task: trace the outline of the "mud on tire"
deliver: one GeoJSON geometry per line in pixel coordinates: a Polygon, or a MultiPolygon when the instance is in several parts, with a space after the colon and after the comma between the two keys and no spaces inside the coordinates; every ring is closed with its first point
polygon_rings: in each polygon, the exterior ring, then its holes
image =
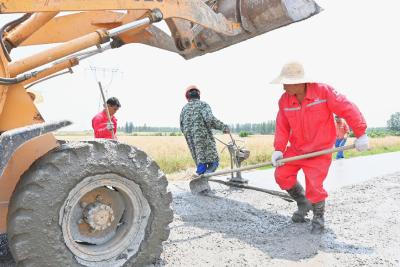
{"type": "MultiPolygon", "coordinates": [[[[64,144],[58,149],[49,153],[36,162],[22,177],[14,193],[10,203],[8,218],[8,229],[9,245],[17,265],[44,266],[140,266],[155,262],[159,257],[162,251],[162,242],[169,237],[169,229],[168,224],[174,219],[170,205],[172,198],[171,193],[167,191],[167,181],[165,176],[160,170],[157,164],[143,152],[131,146],[113,141],[88,141],[90,142],[68,143],[64,144]],[[78,186],[92,177],[118,177],[123,182],[134,184],[139,188],[150,209],[146,224],[143,229],[143,236],[135,251],[128,245],[125,251],[116,256],[93,264],[81,260],[73,254],[65,242],[65,233],[60,220],[64,214],[63,209],[69,205],[66,201],[78,186]]],[[[114,191],[118,192],[118,188],[114,191]]]]}
{"type": "Polygon", "coordinates": [[[14,261],[12,256],[9,250],[8,245],[7,235],[5,234],[0,234],[0,266],[4,267],[8,266],[12,266],[14,265],[14,261]]]}

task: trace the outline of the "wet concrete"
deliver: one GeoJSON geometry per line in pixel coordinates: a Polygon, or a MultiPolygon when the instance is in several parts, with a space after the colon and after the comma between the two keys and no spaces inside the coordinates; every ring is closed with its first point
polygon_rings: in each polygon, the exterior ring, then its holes
{"type": "MultiPolygon", "coordinates": [[[[333,160],[328,176],[324,184],[325,189],[329,192],[348,185],[355,184],[368,180],[374,177],[380,176],[400,171],[400,152],[395,152],[391,153],[387,153],[369,156],[358,157],[349,159],[333,160]]],[[[274,174],[274,169],[265,170],[242,173],[243,178],[248,179],[250,185],[275,190],[280,190],[279,186],[275,183],[274,174]]],[[[304,185],[304,175],[301,170],[298,175],[298,180],[304,185]]],[[[224,180],[226,178],[222,177],[220,179],[224,180]]]]}
{"type": "MultiPolygon", "coordinates": [[[[297,266],[356,266],[400,266],[400,230],[399,226],[400,212],[400,172],[382,176],[371,177],[373,173],[391,171],[382,164],[385,158],[391,160],[391,167],[397,163],[399,154],[374,157],[362,158],[335,163],[328,179],[335,180],[334,186],[338,187],[351,182],[357,183],[334,189],[330,186],[330,194],[326,209],[326,230],[320,235],[310,235],[310,221],[298,224],[291,222],[291,215],[296,209],[296,204],[287,202],[279,198],[260,192],[231,188],[217,184],[212,184],[215,193],[206,196],[190,194],[188,181],[179,181],[168,183],[173,195],[174,220],[170,225],[171,232],[169,238],[164,244],[164,251],[156,267],[181,266],[297,266]],[[363,170],[359,179],[337,179],[331,175],[345,175],[346,169],[356,165],[358,161],[363,170]],[[383,166],[376,168],[372,167],[379,164],[383,166]]],[[[260,180],[272,178],[272,170],[253,173],[258,175],[270,172],[270,177],[261,175],[260,180]]],[[[350,174],[358,175],[353,169],[350,174]]],[[[309,214],[308,219],[313,215],[309,214]]]]}

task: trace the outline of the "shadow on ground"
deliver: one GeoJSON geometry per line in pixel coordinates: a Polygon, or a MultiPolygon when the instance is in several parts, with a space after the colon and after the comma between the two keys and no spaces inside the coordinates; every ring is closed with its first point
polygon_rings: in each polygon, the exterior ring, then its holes
{"type": "MultiPolygon", "coordinates": [[[[273,210],[259,209],[244,201],[238,201],[216,195],[207,196],[193,195],[187,192],[183,192],[174,195],[174,207],[175,219],[182,222],[172,227],[172,231],[182,232],[185,227],[190,229],[197,228],[202,229],[202,234],[198,235],[195,233],[190,237],[178,235],[174,235],[175,239],[167,241],[166,245],[171,244],[177,245],[186,242],[190,242],[194,247],[193,240],[205,238],[214,233],[221,233],[224,239],[233,239],[240,240],[261,251],[269,258],[282,259],[296,262],[297,261],[314,257],[320,251],[331,253],[372,254],[374,249],[366,247],[345,243],[338,241],[336,235],[331,229],[327,228],[322,235],[313,235],[309,232],[311,227],[310,222],[298,224],[292,223],[289,215],[283,215],[273,210]]],[[[294,211],[296,205],[290,204],[290,212],[294,211]]],[[[244,193],[243,198],[250,196],[244,193]]],[[[211,247],[215,244],[210,243],[211,247]]]]}

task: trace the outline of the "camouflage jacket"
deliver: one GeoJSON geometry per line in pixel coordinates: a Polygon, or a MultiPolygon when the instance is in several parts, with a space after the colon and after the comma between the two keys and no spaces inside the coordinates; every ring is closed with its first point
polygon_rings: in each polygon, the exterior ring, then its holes
{"type": "Polygon", "coordinates": [[[192,99],[182,109],[180,116],[180,127],[185,137],[193,158],[196,164],[203,163],[207,163],[220,160],[217,152],[216,145],[212,132],[212,129],[223,130],[229,127],[212,115],[211,107],[206,103],[197,99],[192,99]]]}

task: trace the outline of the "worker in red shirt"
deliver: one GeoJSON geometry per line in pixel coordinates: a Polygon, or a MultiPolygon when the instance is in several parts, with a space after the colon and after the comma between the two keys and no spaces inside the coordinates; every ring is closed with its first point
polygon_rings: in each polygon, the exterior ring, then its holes
{"type": "Polygon", "coordinates": [[[107,107],[108,110],[110,115],[111,121],[111,123],[110,123],[105,109],[93,117],[92,122],[92,127],[94,131],[94,134],[95,138],[99,138],[112,139],[113,137],[112,131],[113,132],[115,137],[117,126],[117,120],[114,115],[118,110],[121,106],[120,102],[119,101],[116,97],[111,97],[106,101],[107,107]]]}
{"type": "MultiPolygon", "coordinates": [[[[341,147],[345,145],[347,140],[347,137],[349,132],[349,128],[345,121],[343,119],[336,115],[335,118],[336,124],[336,138],[335,147],[341,147]]],[[[336,159],[344,159],[344,153],[343,151],[339,151],[336,156],[336,159]]]]}
{"type": "Polygon", "coordinates": [[[313,82],[305,77],[303,66],[296,62],[290,62],[283,67],[280,76],[270,83],[282,84],[285,91],[279,101],[279,111],[277,115],[274,145],[275,150],[272,155],[271,160],[276,167],[275,178],[280,188],[287,191],[297,203],[298,209],[292,216],[292,222],[306,222],[305,217],[312,208],[313,214],[311,233],[323,233],[324,223],[325,200],[328,195],[323,187],[323,183],[328,173],[332,158],[331,154],[296,161],[282,165],[278,160],[284,157],[291,157],[321,150],[332,148],[335,143],[336,131],[333,113],[345,119],[353,130],[356,137],[355,146],[358,151],[368,150],[369,142],[366,133],[367,124],[364,118],[357,107],[343,95],[338,93],[329,85],[313,82]],[[301,168],[304,172],[306,189],[305,194],[303,188],[297,180],[297,173],[301,168]]]}

